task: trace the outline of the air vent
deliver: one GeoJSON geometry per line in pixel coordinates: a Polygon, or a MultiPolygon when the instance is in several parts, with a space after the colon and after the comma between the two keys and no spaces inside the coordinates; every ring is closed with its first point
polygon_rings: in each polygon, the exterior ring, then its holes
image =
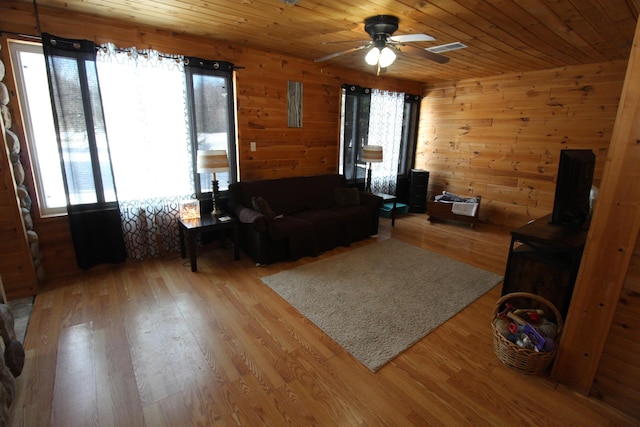
{"type": "Polygon", "coordinates": [[[455,42],[447,44],[446,44],[425,49],[427,50],[434,53],[441,53],[459,49],[467,48],[468,46],[460,42],[455,42]]]}
{"type": "Polygon", "coordinates": [[[296,5],[300,0],[281,0],[283,3],[292,5],[296,5]]]}

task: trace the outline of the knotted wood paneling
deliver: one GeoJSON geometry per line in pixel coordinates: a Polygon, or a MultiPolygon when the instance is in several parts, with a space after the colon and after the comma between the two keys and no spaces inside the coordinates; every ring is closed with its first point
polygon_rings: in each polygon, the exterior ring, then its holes
{"type": "Polygon", "coordinates": [[[560,149],[590,148],[596,153],[597,159],[594,184],[599,186],[603,168],[614,124],[625,72],[626,60],[588,65],[567,67],[529,73],[504,75],[481,79],[465,80],[449,84],[437,85],[425,90],[422,106],[416,166],[430,171],[430,193],[439,192],[443,189],[465,195],[483,195],[482,220],[500,225],[517,227],[552,211],[560,149]]]}

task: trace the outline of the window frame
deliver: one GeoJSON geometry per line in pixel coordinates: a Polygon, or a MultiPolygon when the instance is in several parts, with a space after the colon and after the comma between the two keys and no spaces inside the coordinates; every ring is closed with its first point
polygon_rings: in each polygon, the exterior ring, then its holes
{"type": "MultiPolygon", "coordinates": [[[[342,84],[341,118],[339,172],[344,175],[349,184],[364,189],[366,172],[366,163],[360,161],[361,148],[355,154],[355,158],[349,159],[347,154],[348,148],[345,142],[350,139],[360,141],[360,145],[368,145],[369,133],[369,124],[371,105],[371,88],[366,88],[355,85],[342,84]],[[348,107],[352,109],[350,124],[347,111],[348,107]],[[351,130],[351,135],[346,134],[347,130],[351,130]],[[353,164],[347,165],[350,160],[353,164]]],[[[405,94],[400,151],[398,162],[397,178],[407,177],[414,166],[419,124],[421,96],[417,95],[405,94]]]]}
{"type": "MultiPolygon", "coordinates": [[[[35,187],[35,195],[39,213],[41,218],[67,215],[67,205],[52,207],[47,204],[47,195],[43,181],[43,176],[39,168],[40,163],[33,121],[31,114],[30,103],[22,70],[23,65],[20,56],[20,52],[36,53],[42,55],[43,66],[46,63],[42,43],[15,39],[9,39],[8,43],[11,60],[11,64],[23,126],[33,183],[35,187]]],[[[61,188],[64,195],[63,173],[59,157],[57,164],[60,178],[61,188]]],[[[47,91],[47,105],[49,109],[51,120],[51,125],[53,126],[53,112],[51,108],[49,94],[47,91]]],[[[53,127],[51,138],[57,143],[57,136],[53,127]]],[[[44,78],[48,88],[48,82],[45,74],[44,78]]]]}
{"type": "MultiPolygon", "coordinates": [[[[200,148],[198,141],[197,113],[194,92],[194,75],[198,75],[224,78],[227,89],[227,111],[228,115],[227,154],[229,165],[229,185],[238,181],[237,142],[237,135],[235,73],[233,64],[222,61],[213,61],[192,57],[185,57],[185,71],[187,98],[190,101],[188,107],[192,148],[192,157],[195,193],[197,198],[201,200],[212,196],[212,191],[203,192],[201,184],[202,175],[209,176],[213,174],[198,174],[197,169],[197,152],[200,148]]],[[[228,194],[228,188],[220,190],[220,195],[228,194]]]]}
{"type": "MultiPolygon", "coordinates": [[[[225,84],[227,88],[227,111],[228,115],[227,152],[229,163],[229,184],[239,181],[239,171],[237,148],[236,89],[235,91],[236,78],[233,64],[221,61],[202,60],[198,58],[188,58],[192,61],[197,60],[200,65],[204,64],[204,67],[185,67],[185,73],[187,97],[191,138],[194,193],[198,199],[210,197],[211,192],[202,193],[199,175],[196,171],[196,155],[198,148],[197,131],[193,114],[194,105],[192,73],[202,74],[225,78],[225,84]]],[[[41,217],[63,216],[68,214],[68,205],[51,207],[47,206],[45,189],[40,163],[48,160],[39,158],[33,122],[29,108],[29,99],[21,66],[20,52],[25,51],[42,55],[43,65],[46,59],[42,42],[36,42],[17,39],[8,39],[12,67],[24,129],[26,142],[37,206],[41,217]]],[[[59,149],[57,149],[57,165],[62,182],[64,175],[59,149]]],[[[49,92],[46,93],[47,105],[49,105],[52,123],[54,119],[49,92]]],[[[54,127],[51,137],[58,144],[54,127]]],[[[48,80],[45,74],[46,83],[48,88],[48,80]]],[[[67,196],[62,187],[63,195],[67,196]]],[[[225,194],[228,189],[220,193],[225,194]]]]}
{"type": "Polygon", "coordinates": [[[344,175],[349,185],[356,186],[364,190],[366,173],[366,163],[361,161],[362,147],[368,143],[369,118],[371,97],[371,90],[368,88],[363,88],[356,85],[342,85],[341,119],[340,146],[340,160],[339,169],[340,173],[344,175]],[[352,145],[357,145],[357,151],[349,153],[349,147],[346,141],[350,141],[352,145]],[[350,135],[346,134],[350,129],[350,135]]]}

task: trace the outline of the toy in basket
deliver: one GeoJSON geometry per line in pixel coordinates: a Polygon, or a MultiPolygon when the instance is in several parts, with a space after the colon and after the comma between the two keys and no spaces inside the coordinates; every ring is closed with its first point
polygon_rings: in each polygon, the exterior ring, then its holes
{"type": "Polygon", "coordinates": [[[537,295],[523,292],[517,292],[505,295],[499,299],[496,304],[495,315],[492,323],[494,351],[499,360],[509,367],[526,374],[540,374],[548,368],[556,354],[556,347],[563,325],[561,315],[553,304],[544,298],[537,295]],[[521,301],[525,299],[540,303],[549,310],[547,311],[539,308],[515,307],[510,301],[515,300],[521,301]]]}

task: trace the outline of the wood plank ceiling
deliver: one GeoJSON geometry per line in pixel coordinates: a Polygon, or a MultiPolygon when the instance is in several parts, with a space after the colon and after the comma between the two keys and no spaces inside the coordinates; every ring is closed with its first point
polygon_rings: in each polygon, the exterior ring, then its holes
{"type": "MultiPolygon", "coordinates": [[[[390,14],[400,18],[399,30],[394,35],[423,33],[435,36],[436,42],[420,42],[412,45],[423,48],[455,42],[463,42],[468,48],[445,53],[452,59],[447,64],[439,64],[404,53],[387,70],[387,75],[427,83],[472,78],[612,60],[626,59],[629,55],[640,4],[640,0],[377,0],[371,1],[317,0],[301,0],[295,5],[278,0],[177,0],[36,0],[37,4],[127,21],[133,25],[143,24],[170,31],[204,36],[233,45],[246,46],[311,60],[360,45],[360,41],[370,39],[363,27],[363,20],[371,15],[390,14]]],[[[360,50],[322,63],[326,67],[337,65],[374,73],[375,68],[364,63],[365,51],[360,50]]]]}

